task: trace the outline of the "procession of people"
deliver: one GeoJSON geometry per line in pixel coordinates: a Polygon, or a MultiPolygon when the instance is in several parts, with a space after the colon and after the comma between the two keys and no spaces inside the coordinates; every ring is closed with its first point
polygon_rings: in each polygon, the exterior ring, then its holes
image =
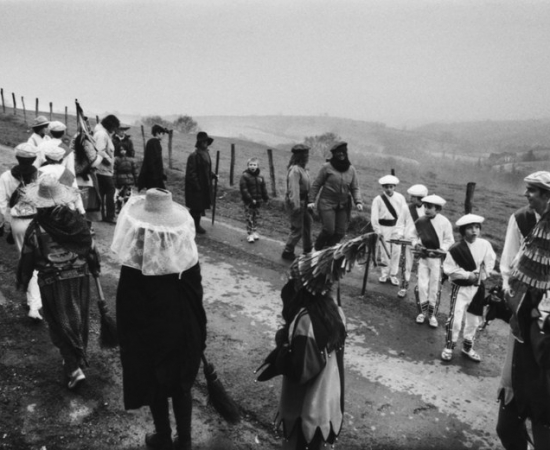
{"type": "MultiPolygon", "coordinates": [[[[45,318],[53,345],[59,349],[68,389],[76,389],[86,378],[91,278],[98,278],[102,268],[95,241],[93,224],[100,210],[103,222],[116,225],[111,248],[121,265],[116,302],[116,314],[120,344],[125,409],[150,407],[155,431],[145,438],[147,446],[154,449],[191,448],[192,387],[206,346],[206,314],[202,304],[203,291],[196,235],[207,233],[199,222],[213,203],[213,186],[219,175],[213,172],[209,149],[214,140],[204,131],[197,133],[195,148],[188,156],[185,179],[185,207],[173,201],[164,171],[161,142],[168,129],[154,124],[138,176],[133,145],[116,115],[107,115],[92,131],[84,118],[71,142],[65,138],[66,125],[37,116],[30,139],[16,147],[14,167],[0,175],[0,211],[3,229],[11,236],[20,254],[16,285],[26,293],[30,318],[37,322],[45,318]],[[173,440],[168,407],[171,397],[178,437],[173,440]]],[[[307,169],[310,147],[298,143],[290,149],[284,202],[291,228],[280,258],[291,263],[291,275],[281,292],[285,325],[275,336],[279,353],[273,365],[284,379],[276,423],[284,433],[283,449],[318,449],[335,443],[342,428],[344,402],[343,355],[346,333],[345,316],[331,282],[314,291],[296,273],[319,264],[320,258],[345,248],[352,207],[363,212],[363,201],[359,185],[360,174],[349,160],[347,142],[334,143],[331,156],[312,180],[307,169]],[[320,216],[321,230],[314,242],[311,235],[314,211],[320,216]],[[303,253],[297,256],[296,247],[301,240],[303,253]]],[[[443,282],[450,280],[450,308],[441,342],[441,361],[451,363],[461,335],[461,355],[480,364],[482,357],[475,348],[476,335],[486,308],[486,282],[498,283],[495,267],[497,257],[490,242],[481,237],[485,217],[468,212],[454,221],[460,240],[455,242],[452,222],[444,215],[446,200],[419,183],[409,187],[410,204],[398,191],[399,177],[389,173],[378,180],[381,190],[371,203],[369,236],[375,236],[379,283],[391,282],[398,298],[407,299],[413,272],[417,273],[413,296],[418,310],[412,321],[437,329],[443,282]]],[[[539,171],[525,177],[527,205],[510,216],[499,267],[504,298],[511,310],[509,343],[499,390],[498,435],[506,449],[527,449],[526,420],[531,420],[535,450],[550,449],[550,271],[541,254],[550,248],[549,214],[550,172],[539,171]]],[[[264,177],[260,175],[258,158],[250,158],[239,185],[245,209],[247,242],[257,242],[259,208],[269,200],[264,177]]]]}

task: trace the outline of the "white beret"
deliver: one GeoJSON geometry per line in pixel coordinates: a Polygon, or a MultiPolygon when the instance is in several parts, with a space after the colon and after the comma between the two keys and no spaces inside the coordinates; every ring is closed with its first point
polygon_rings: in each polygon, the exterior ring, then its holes
{"type": "Polygon", "coordinates": [[[422,198],[422,202],[425,203],[442,206],[446,204],[446,201],[441,197],[437,195],[432,194],[422,198]]]}
{"type": "Polygon", "coordinates": [[[460,227],[472,224],[479,224],[483,223],[485,219],[481,216],[474,214],[466,214],[458,219],[456,222],[456,227],[460,227]]]}
{"type": "Polygon", "coordinates": [[[42,150],[45,156],[52,160],[57,161],[61,161],[65,155],[65,151],[63,148],[59,147],[57,142],[50,140],[51,141],[46,141],[40,144],[39,150],[42,150]]]}
{"type": "Polygon", "coordinates": [[[38,148],[33,145],[28,143],[21,143],[15,147],[15,156],[19,157],[28,158],[35,158],[37,155],[38,148]]]}
{"type": "Polygon", "coordinates": [[[538,171],[527,176],[524,180],[527,184],[547,190],[550,190],[550,172],[544,171],[538,171]]]}
{"type": "Polygon", "coordinates": [[[66,125],[59,121],[54,121],[50,123],[49,128],[52,132],[53,131],[57,132],[66,131],[67,128],[66,125]]]}
{"type": "Polygon", "coordinates": [[[395,185],[399,184],[399,179],[396,177],[392,175],[387,175],[379,179],[379,184],[382,185],[395,185]]]}
{"type": "Polygon", "coordinates": [[[426,197],[428,194],[428,190],[426,186],[419,184],[410,187],[407,191],[408,194],[412,196],[419,197],[426,197]]]}

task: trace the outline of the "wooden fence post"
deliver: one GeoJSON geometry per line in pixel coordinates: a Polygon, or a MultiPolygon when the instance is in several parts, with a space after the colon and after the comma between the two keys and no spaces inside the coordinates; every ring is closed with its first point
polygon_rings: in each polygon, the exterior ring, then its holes
{"type": "Polygon", "coordinates": [[[169,164],[169,168],[171,169],[173,168],[172,153],[172,146],[173,134],[173,130],[169,130],[168,135],[168,152],[169,164]]]}
{"type": "Polygon", "coordinates": [[[14,111],[14,115],[16,115],[16,109],[17,107],[16,102],[16,98],[14,93],[12,92],[13,105],[14,111]]]}
{"type": "Polygon", "coordinates": [[[146,142],[145,137],[144,127],[142,123],[141,128],[141,130],[143,142],[143,149],[145,155],[146,142]]]}
{"type": "Polygon", "coordinates": [[[272,191],[272,195],[274,198],[278,196],[277,191],[274,166],[272,149],[267,149],[268,158],[270,174],[272,191]]]}
{"type": "Polygon", "coordinates": [[[464,210],[465,214],[470,214],[472,211],[472,203],[474,195],[476,184],[477,183],[472,182],[468,182],[467,185],[466,192],[466,196],[464,206],[464,210]]]}
{"type": "Polygon", "coordinates": [[[50,113],[49,116],[49,120],[52,121],[53,111],[53,106],[52,102],[49,102],[50,113]]]}
{"type": "Polygon", "coordinates": [[[393,167],[391,170],[391,175],[394,176],[395,176],[395,170],[393,167]]]}
{"type": "Polygon", "coordinates": [[[24,119],[25,123],[27,123],[26,112],[25,104],[24,101],[24,97],[22,96],[21,98],[23,110],[24,112],[24,119]]]}
{"type": "Polygon", "coordinates": [[[233,186],[234,182],[234,176],[235,156],[235,144],[231,144],[231,152],[230,171],[230,186],[233,186]]]}
{"type": "Polygon", "coordinates": [[[36,98],[35,107],[35,117],[37,117],[39,113],[39,100],[40,99],[36,98]]]}
{"type": "Polygon", "coordinates": [[[100,123],[98,115],[96,115],[96,125],[100,123]]]}
{"type": "Polygon", "coordinates": [[[3,112],[5,115],[5,109],[4,96],[3,89],[4,88],[0,89],[0,93],[2,101],[2,104],[3,112]]]}
{"type": "Polygon", "coordinates": [[[68,108],[66,105],[65,110],[65,125],[68,126],[68,108]]]}

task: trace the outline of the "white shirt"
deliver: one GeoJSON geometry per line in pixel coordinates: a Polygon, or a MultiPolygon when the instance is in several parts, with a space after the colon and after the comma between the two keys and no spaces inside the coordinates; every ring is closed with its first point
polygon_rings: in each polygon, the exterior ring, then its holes
{"type": "Polygon", "coordinates": [[[480,273],[481,263],[484,263],[484,269],[480,276],[481,281],[485,280],[491,273],[496,263],[496,255],[489,241],[478,237],[473,243],[466,242],[474,260],[477,268],[473,272],[467,271],[458,265],[450,253],[448,253],[444,262],[443,267],[444,272],[448,275],[451,281],[458,280],[464,280],[468,279],[471,273],[480,273]]]}
{"type": "MultiPolygon", "coordinates": [[[[388,210],[381,196],[386,194],[382,194],[375,197],[372,203],[371,212],[371,223],[375,232],[380,234],[381,230],[380,220],[394,220],[393,215],[388,210]]],[[[398,215],[395,232],[396,235],[402,236],[404,228],[405,210],[408,210],[407,202],[404,196],[395,191],[391,197],[386,196],[398,215]]]]}
{"type": "Polygon", "coordinates": [[[18,187],[21,182],[11,175],[11,170],[8,170],[0,175],[0,213],[2,217],[0,219],[0,223],[11,222],[11,218],[9,205],[9,201],[13,193],[18,187]]]}
{"type": "Polygon", "coordinates": [[[37,147],[43,142],[50,140],[51,138],[48,134],[43,137],[36,133],[33,133],[30,137],[27,142],[28,143],[36,147],[37,147]]]}
{"type": "MultiPolygon", "coordinates": [[[[453,230],[451,222],[445,217],[438,213],[431,221],[439,240],[440,244],[440,250],[447,251],[454,242],[453,230]]],[[[422,244],[421,240],[417,232],[416,227],[414,227],[412,233],[412,245],[422,244]]]]}

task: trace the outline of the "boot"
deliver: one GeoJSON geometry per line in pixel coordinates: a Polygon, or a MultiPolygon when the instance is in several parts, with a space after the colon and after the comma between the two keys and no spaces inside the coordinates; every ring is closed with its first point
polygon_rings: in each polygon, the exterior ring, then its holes
{"type": "Polygon", "coordinates": [[[197,234],[205,234],[206,232],[206,230],[200,226],[201,214],[201,213],[194,212],[191,214],[194,220],[195,224],[195,229],[197,234]]]}
{"type": "Polygon", "coordinates": [[[192,396],[191,391],[186,391],[172,397],[173,407],[177,431],[177,436],[174,441],[174,448],[177,450],[192,450],[191,435],[192,407],[192,396]]]}

